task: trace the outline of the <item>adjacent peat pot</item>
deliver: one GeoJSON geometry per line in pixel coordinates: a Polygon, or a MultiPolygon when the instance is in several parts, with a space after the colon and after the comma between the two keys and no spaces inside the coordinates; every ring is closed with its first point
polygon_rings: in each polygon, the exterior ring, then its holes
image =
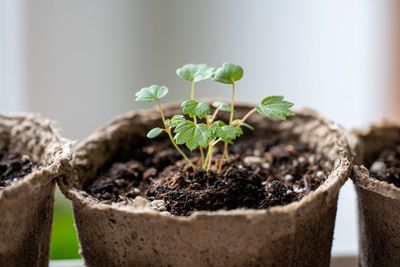
{"type": "Polygon", "coordinates": [[[71,173],[69,162],[71,158],[71,148],[69,142],[61,138],[49,120],[43,119],[31,114],[17,115],[8,115],[0,114],[0,266],[48,266],[49,250],[53,212],[55,178],[71,173]]]}
{"type": "MultiPolygon", "coordinates": [[[[82,254],[88,266],[242,266],[246,265],[281,266],[329,266],[330,255],[339,189],[347,179],[350,168],[349,150],[342,129],[310,111],[301,111],[284,122],[255,115],[247,121],[256,129],[247,133],[248,138],[232,147],[239,146],[240,154],[253,153],[241,161],[235,161],[235,151],[230,152],[233,163],[221,171],[233,176],[214,176],[204,171],[192,172],[174,149],[161,137],[152,141],[146,138],[147,131],[160,124],[161,117],[156,109],[129,113],[120,117],[98,130],[75,149],[73,164],[75,175],[69,179],[59,179],[59,185],[64,194],[72,201],[82,254]],[[273,168],[284,174],[284,168],[279,170],[279,165],[292,167],[291,171],[305,169],[299,178],[296,172],[286,174],[282,181],[259,175],[267,172],[263,169],[273,168]],[[168,166],[160,175],[166,174],[165,184],[157,180],[158,168],[168,166]],[[270,158],[272,153],[260,151],[259,142],[275,153],[276,158],[270,158]],[[310,153],[296,154],[296,146],[306,146],[310,153]],[[255,203],[253,197],[262,195],[262,201],[255,203]],[[230,191],[215,187],[224,183],[230,191]],[[199,209],[197,205],[204,205],[205,209],[199,209]],[[288,180],[298,180],[291,184],[288,180]],[[247,172],[246,178],[240,175],[247,172]],[[182,188],[189,184],[191,188],[182,188]],[[254,148],[246,149],[251,144],[254,148]],[[290,156],[297,155],[294,160],[290,156]]],[[[180,105],[172,104],[164,107],[164,114],[169,117],[180,112],[180,105]]],[[[236,116],[242,116],[253,107],[239,103],[235,108],[236,116]]]]}
{"type": "Polygon", "coordinates": [[[400,126],[387,121],[383,121],[365,130],[355,132],[358,138],[357,150],[360,156],[357,160],[357,164],[363,164],[364,166],[355,165],[351,176],[355,184],[358,195],[360,249],[359,262],[360,266],[399,266],[400,262],[400,126]]]}

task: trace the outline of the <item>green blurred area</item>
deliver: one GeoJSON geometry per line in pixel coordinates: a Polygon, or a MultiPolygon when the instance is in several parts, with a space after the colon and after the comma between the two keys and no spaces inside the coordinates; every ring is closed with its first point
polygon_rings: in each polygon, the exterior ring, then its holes
{"type": "Polygon", "coordinates": [[[72,209],[72,205],[70,201],[64,197],[60,191],[57,186],[54,214],[54,219],[52,233],[50,253],[50,259],[77,259],[81,258],[79,251],[79,246],[76,232],[74,224],[72,209]]]}

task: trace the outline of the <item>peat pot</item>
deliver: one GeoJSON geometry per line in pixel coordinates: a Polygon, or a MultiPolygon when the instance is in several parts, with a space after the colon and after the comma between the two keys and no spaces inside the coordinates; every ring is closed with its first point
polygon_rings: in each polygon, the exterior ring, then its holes
{"type": "Polygon", "coordinates": [[[383,121],[364,130],[355,131],[358,140],[357,149],[360,156],[357,160],[357,165],[353,166],[353,171],[351,177],[355,185],[358,196],[359,232],[360,241],[359,266],[399,266],[400,262],[400,189],[394,185],[371,177],[368,169],[361,165],[370,166],[378,156],[382,150],[393,147],[399,144],[400,140],[400,126],[387,121],[383,121]]]}
{"type": "Polygon", "coordinates": [[[0,148],[12,153],[16,153],[22,156],[27,156],[40,166],[18,181],[0,189],[0,266],[48,266],[50,240],[53,217],[54,192],[55,188],[55,178],[64,176],[71,173],[69,162],[71,158],[71,150],[70,143],[61,137],[54,128],[52,122],[31,114],[15,115],[8,115],[0,114],[0,148]]]}
{"type": "MultiPolygon", "coordinates": [[[[258,138],[267,130],[274,130],[284,139],[290,139],[306,143],[320,153],[324,154],[333,167],[327,180],[317,189],[299,201],[283,206],[278,206],[263,210],[245,209],[210,211],[196,211],[189,216],[174,216],[153,210],[146,199],[138,197],[133,201],[108,204],[100,201],[86,193],[83,189],[114,156],[125,151],[127,147],[143,146],[147,132],[152,128],[160,125],[161,119],[157,109],[133,112],[121,116],[95,132],[76,148],[73,162],[74,176],[69,179],[59,179],[60,188],[67,197],[72,200],[75,218],[82,254],[88,266],[274,266],[329,266],[331,248],[339,189],[347,179],[350,168],[350,154],[343,130],[336,125],[322,118],[312,111],[302,111],[285,121],[279,121],[259,116],[250,117],[249,123],[255,128],[252,138],[258,138]]],[[[181,113],[180,104],[165,105],[164,111],[167,117],[181,113]]],[[[235,108],[235,117],[241,117],[253,107],[239,103],[235,108]]]]}

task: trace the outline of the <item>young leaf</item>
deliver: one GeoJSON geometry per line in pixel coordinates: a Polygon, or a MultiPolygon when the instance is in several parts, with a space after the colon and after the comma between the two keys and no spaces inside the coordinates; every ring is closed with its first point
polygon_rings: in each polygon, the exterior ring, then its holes
{"type": "MultiPolygon", "coordinates": [[[[242,126],[247,128],[251,130],[254,130],[254,128],[250,125],[244,122],[238,127],[242,127],[242,126]]],[[[234,126],[238,125],[240,121],[241,120],[237,119],[233,121],[232,124],[234,126]]]]}
{"type": "Polygon", "coordinates": [[[265,116],[268,117],[273,117],[280,120],[285,120],[287,116],[292,116],[295,114],[289,108],[293,106],[294,104],[290,102],[286,101],[283,101],[284,97],[282,96],[271,96],[264,98],[261,103],[261,105],[257,106],[256,109],[260,114],[265,116]]]}
{"type": "Polygon", "coordinates": [[[196,125],[192,122],[187,120],[177,126],[174,131],[176,133],[175,138],[177,144],[185,144],[191,150],[196,149],[199,145],[203,147],[207,147],[211,134],[209,128],[206,124],[201,123],[196,125]]]}
{"type": "Polygon", "coordinates": [[[223,83],[228,84],[232,84],[236,81],[240,80],[241,79],[243,75],[243,70],[241,66],[235,65],[231,63],[225,62],[222,67],[218,68],[215,73],[214,78],[213,76],[212,80],[223,83]]]}
{"type": "Polygon", "coordinates": [[[231,112],[231,107],[228,105],[224,103],[217,101],[212,103],[213,107],[220,109],[222,111],[231,112]]]}
{"type": "Polygon", "coordinates": [[[186,100],[188,101],[184,101],[181,106],[184,114],[189,114],[190,117],[194,117],[195,115],[195,110],[198,104],[198,102],[194,100],[186,100]]]}
{"type": "Polygon", "coordinates": [[[148,132],[147,137],[150,138],[154,138],[160,135],[163,131],[163,129],[157,127],[155,128],[154,128],[148,132]]]}
{"type": "Polygon", "coordinates": [[[226,125],[223,121],[218,120],[218,121],[213,122],[213,124],[209,127],[212,138],[216,138],[220,137],[222,133],[222,129],[221,128],[226,125]]]}
{"type": "Polygon", "coordinates": [[[208,146],[210,136],[211,136],[209,128],[206,124],[201,123],[201,124],[196,125],[196,129],[195,131],[194,138],[198,144],[204,148],[208,146]]]}
{"type": "Polygon", "coordinates": [[[176,127],[176,126],[184,121],[185,121],[185,119],[183,115],[174,115],[171,119],[167,119],[166,122],[166,124],[170,126],[172,128],[176,127]]]}
{"type": "Polygon", "coordinates": [[[194,111],[194,112],[198,118],[202,119],[205,115],[206,114],[210,112],[210,108],[209,104],[204,102],[200,102],[196,107],[194,111]]]}
{"type": "Polygon", "coordinates": [[[141,102],[151,102],[164,97],[168,92],[168,88],[164,86],[159,87],[158,85],[151,85],[150,87],[146,87],[141,89],[141,90],[136,93],[136,101],[141,102]]]}
{"type": "Polygon", "coordinates": [[[253,128],[252,126],[248,124],[243,122],[239,127],[241,127],[242,126],[247,128],[251,130],[254,130],[254,126],[253,128]]]}
{"type": "Polygon", "coordinates": [[[240,128],[229,125],[226,125],[221,128],[222,131],[219,137],[225,142],[228,142],[236,139],[236,137],[237,137],[244,133],[243,132],[240,128]]]}
{"type": "Polygon", "coordinates": [[[211,78],[215,71],[215,68],[207,66],[206,64],[187,64],[182,67],[177,69],[177,75],[182,78],[189,81],[193,82],[197,82],[209,79],[211,78]]]}
{"type": "MultiPolygon", "coordinates": [[[[195,127],[195,124],[191,121],[186,120],[181,123],[177,125],[174,131],[176,133],[186,132],[191,129],[195,127]]],[[[187,140],[183,140],[183,143],[187,142],[185,141],[187,140]]],[[[181,138],[183,138],[182,136],[181,138]]]]}

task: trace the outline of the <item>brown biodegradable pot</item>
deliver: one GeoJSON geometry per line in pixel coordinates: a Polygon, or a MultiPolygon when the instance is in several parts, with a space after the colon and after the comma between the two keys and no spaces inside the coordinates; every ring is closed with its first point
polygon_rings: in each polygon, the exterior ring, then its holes
{"type": "MultiPolygon", "coordinates": [[[[258,116],[252,117],[249,122],[255,129],[255,138],[262,135],[266,129],[277,129],[284,139],[294,138],[299,141],[306,142],[318,152],[322,153],[335,165],[328,179],[316,191],[312,192],[300,201],[284,206],[273,207],[267,210],[258,210],[244,209],[195,212],[188,217],[166,215],[151,209],[147,200],[137,197],[133,202],[104,204],[92,197],[82,190],[82,185],[95,178],[99,169],[110,161],[116,153],[121,153],[126,147],[143,144],[137,143],[138,137],[142,139],[151,128],[160,125],[161,119],[157,109],[147,111],[132,112],[124,115],[98,130],[75,150],[73,164],[76,176],[69,180],[59,180],[60,187],[66,196],[72,200],[82,254],[88,266],[244,266],[248,265],[277,266],[329,266],[330,254],[339,189],[347,179],[350,168],[349,149],[342,129],[311,111],[302,111],[286,121],[278,121],[258,116]]],[[[181,113],[180,105],[172,104],[164,108],[167,117],[181,113]]],[[[236,117],[242,116],[252,108],[248,105],[239,104],[235,107],[236,117]]]]}
{"type": "Polygon", "coordinates": [[[42,167],[35,169],[21,180],[0,190],[0,266],[47,266],[49,258],[49,248],[53,213],[54,193],[55,185],[54,178],[71,173],[69,162],[71,155],[70,143],[59,136],[58,132],[54,129],[51,121],[30,114],[18,115],[8,115],[0,114],[0,147],[10,152],[28,156],[42,167]]]}
{"type": "MultiPolygon", "coordinates": [[[[368,170],[363,166],[355,165],[351,176],[356,188],[358,195],[358,202],[360,247],[359,266],[399,266],[400,262],[400,189],[394,185],[372,178],[368,170]]],[[[383,121],[367,129],[355,132],[358,138],[358,143],[355,149],[359,151],[359,156],[356,164],[362,164],[370,166],[382,150],[392,147],[398,144],[400,140],[400,126],[387,121],[383,121]]]]}

